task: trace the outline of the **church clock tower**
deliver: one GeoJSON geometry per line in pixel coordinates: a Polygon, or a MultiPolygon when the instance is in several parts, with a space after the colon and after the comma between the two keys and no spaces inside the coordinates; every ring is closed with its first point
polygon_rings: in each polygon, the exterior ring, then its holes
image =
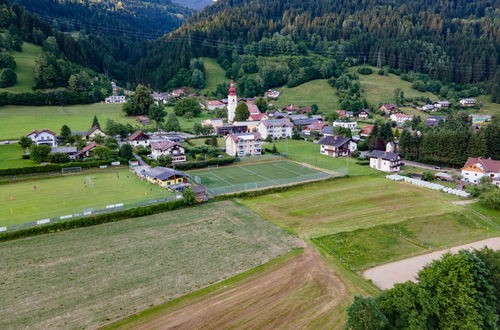
{"type": "Polygon", "coordinates": [[[234,121],[237,104],[238,103],[237,99],[236,88],[234,83],[231,79],[230,84],[228,99],[228,103],[227,107],[228,111],[228,119],[229,123],[233,123],[234,121]]]}

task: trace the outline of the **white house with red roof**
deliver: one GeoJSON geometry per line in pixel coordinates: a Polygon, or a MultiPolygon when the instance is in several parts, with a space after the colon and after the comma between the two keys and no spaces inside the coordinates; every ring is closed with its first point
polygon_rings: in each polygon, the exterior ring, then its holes
{"type": "Polygon", "coordinates": [[[361,129],[360,133],[359,133],[361,137],[367,137],[371,135],[374,127],[374,125],[366,125],[365,127],[361,129]]]}
{"type": "Polygon", "coordinates": [[[26,136],[32,140],[34,144],[39,145],[47,145],[52,147],[56,147],[57,145],[57,135],[56,133],[52,131],[47,129],[42,129],[44,130],[35,130],[26,135],[26,136]]]}
{"type": "Polygon", "coordinates": [[[260,122],[257,126],[257,130],[260,134],[263,139],[265,139],[269,136],[274,139],[278,139],[291,138],[293,129],[293,125],[289,119],[273,119],[271,120],[264,120],[260,122]]]}
{"type": "Polygon", "coordinates": [[[389,115],[394,112],[399,110],[398,106],[395,104],[384,104],[379,107],[379,111],[383,111],[386,115],[389,115]]]}
{"type": "Polygon", "coordinates": [[[461,173],[464,181],[475,184],[481,183],[481,178],[485,177],[489,178],[490,182],[500,187],[500,161],[496,160],[481,158],[474,158],[470,157],[467,161],[463,168],[461,168],[461,173]]]}
{"type": "Polygon", "coordinates": [[[92,150],[97,147],[102,146],[94,142],[92,142],[76,153],[75,158],[79,158],[90,157],[91,155],[92,150]]]}
{"type": "Polygon", "coordinates": [[[249,155],[252,156],[257,155],[261,155],[263,140],[259,133],[240,133],[238,134],[231,134],[227,135],[225,139],[226,145],[226,153],[232,156],[236,156],[241,157],[249,155]]]}
{"type": "Polygon", "coordinates": [[[150,144],[151,148],[151,158],[156,159],[163,155],[171,155],[173,159],[173,163],[186,162],[185,149],[181,144],[169,141],[162,141],[160,142],[153,142],[150,144]]]}
{"type": "Polygon", "coordinates": [[[395,114],[391,114],[390,116],[390,120],[396,122],[397,125],[399,126],[403,126],[406,121],[408,121],[412,120],[414,116],[401,113],[397,113],[395,114]]]}
{"type": "Polygon", "coordinates": [[[218,100],[210,100],[212,101],[208,101],[207,105],[207,109],[210,110],[224,109],[226,106],[222,101],[218,100]]]}
{"type": "Polygon", "coordinates": [[[142,131],[138,130],[128,137],[128,140],[129,144],[135,147],[141,145],[146,147],[149,146],[151,138],[146,134],[142,131]]]}
{"type": "Polygon", "coordinates": [[[257,121],[266,120],[268,119],[268,115],[264,113],[259,113],[257,114],[250,114],[248,118],[248,121],[257,121]]]}
{"type": "Polygon", "coordinates": [[[310,135],[314,132],[321,132],[326,125],[327,127],[327,124],[325,122],[321,121],[316,121],[306,126],[302,131],[303,134],[306,135],[310,135]]]}
{"type": "Polygon", "coordinates": [[[279,98],[280,94],[280,92],[276,90],[269,90],[264,93],[264,97],[268,99],[275,99],[279,98]]]}

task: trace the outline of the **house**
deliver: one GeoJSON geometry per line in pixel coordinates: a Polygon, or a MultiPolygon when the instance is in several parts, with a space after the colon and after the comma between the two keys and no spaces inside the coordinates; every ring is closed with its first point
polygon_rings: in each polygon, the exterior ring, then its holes
{"type": "Polygon", "coordinates": [[[466,107],[471,107],[476,105],[477,104],[477,100],[472,98],[468,98],[464,99],[461,99],[459,102],[461,106],[466,107]]]}
{"type": "Polygon", "coordinates": [[[326,125],[327,127],[327,124],[321,121],[316,121],[306,126],[302,131],[304,135],[310,135],[314,133],[312,132],[321,132],[326,125]]]}
{"type": "Polygon", "coordinates": [[[303,114],[312,113],[312,108],[310,107],[304,107],[300,109],[300,113],[303,114]]]}
{"type": "Polygon", "coordinates": [[[99,136],[104,137],[106,137],[106,135],[97,124],[88,131],[85,137],[86,140],[88,141],[99,136]]]}
{"type": "Polygon", "coordinates": [[[448,101],[437,101],[439,102],[435,102],[434,105],[435,108],[447,108],[451,107],[451,103],[448,101]]]}
{"type": "Polygon", "coordinates": [[[424,122],[428,127],[434,127],[438,126],[439,122],[447,120],[446,119],[446,118],[439,116],[430,116],[432,117],[428,117],[424,122]]]}
{"type": "Polygon", "coordinates": [[[471,118],[472,124],[480,124],[491,121],[492,120],[492,116],[491,115],[479,114],[470,114],[469,116],[470,120],[471,118]]]}
{"type": "Polygon", "coordinates": [[[280,92],[275,90],[269,90],[264,93],[264,97],[268,99],[275,99],[279,98],[280,94],[280,92]]]}
{"type": "Polygon", "coordinates": [[[75,159],[78,152],[77,148],[75,147],[53,147],[51,151],[51,153],[63,153],[67,155],[69,159],[75,159]]]}
{"type": "Polygon", "coordinates": [[[261,121],[241,121],[239,122],[234,122],[233,125],[238,126],[246,126],[247,128],[247,132],[251,133],[253,132],[257,132],[257,127],[260,122],[261,121]]]}
{"type": "Polygon", "coordinates": [[[379,107],[379,111],[383,111],[386,115],[389,115],[394,112],[399,110],[397,109],[399,109],[397,105],[393,104],[383,104],[383,105],[379,107]]]}
{"type": "Polygon", "coordinates": [[[337,115],[338,114],[340,119],[347,118],[349,118],[353,116],[353,112],[351,111],[340,110],[336,110],[337,115]]]}
{"type": "Polygon", "coordinates": [[[291,138],[292,135],[293,125],[288,119],[274,119],[272,120],[267,120],[261,121],[257,127],[257,130],[260,134],[263,139],[265,139],[269,136],[274,139],[287,138],[291,138]]]}
{"type": "Polygon", "coordinates": [[[423,111],[434,111],[435,109],[435,105],[433,104],[426,104],[421,107],[422,112],[423,111]]]}
{"type": "Polygon", "coordinates": [[[499,185],[500,181],[500,161],[496,160],[481,158],[474,158],[470,157],[467,161],[463,168],[461,168],[461,173],[464,181],[475,184],[480,183],[482,177],[487,177],[491,183],[499,185]]]}
{"type": "Polygon", "coordinates": [[[359,133],[361,137],[369,137],[372,133],[372,131],[374,127],[374,125],[366,125],[365,127],[361,129],[360,133],[359,133]]]}
{"type": "Polygon", "coordinates": [[[218,118],[215,118],[211,119],[203,120],[201,124],[203,126],[209,126],[213,127],[214,131],[218,130],[216,129],[223,126],[224,126],[224,124],[223,119],[218,118]]]}
{"type": "Polygon", "coordinates": [[[151,158],[156,159],[163,155],[171,155],[173,159],[173,163],[186,162],[185,149],[181,144],[173,142],[167,141],[162,141],[160,142],[153,142],[150,144],[151,148],[151,158]]]}
{"type": "Polygon", "coordinates": [[[226,126],[221,126],[216,128],[216,134],[219,135],[225,136],[229,134],[245,133],[248,131],[248,127],[245,125],[237,125],[239,126],[233,125],[224,125],[226,126]]]}
{"type": "Polygon", "coordinates": [[[347,128],[351,130],[353,130],[357,128],[357,124],[356,122],[344,121],[334,121],[333,124],[334,127],[340,127],[347,128]]]}
{"type": "Polygon", "coordinates": [[[212,101],[208,101],[207,105],[207,109],[212,111],[213,110],[221,109],[225,109],[226,105],[222,102],[218,100],[210,100],[212,101]]]}
{"type": "Polygon", "coordinates": [[[412,120],[414,116],[401,113],[396,113],[398,114],[391,114],[390,116],[390,120],[396,122],[397,125],[399,126],[403,126],[406,121],[412,120]]]}
{"type": "Polygon", "coordinates": [[[57,135],[56,133],[52,131],[47,129],[40,130],[42,131],[35,130],[26,135],[26,136],[32,140],[33,144],[40,145],[47,145],[52,147],[56,147],[57,145],[57,135]]]}
{"type": "Polygon", "coordinates": [[[350,138],[334,136],[326,136],[319,141],[320,147],[320,154],[321,154],[333,157],[338,157],[347,156],[357,149],[357,144],[350,138]]]}
{"type": "Polygon", "coordinates": [[[106,98],[105,99],[105,103],[126,103],[127,101],[126,96],[117,95],[113,95],[106,98]]]}
{"type": "Polygon", "coordinates": [[[293,115],[289,115],[288,117],[290,121],[294,122],[298,120],[309,120],[313,119],[304,114],[291,114],[293,115]]]}
{"type": "Polygon", "coordinates": [[[75,154],[75,158],[83,158],[90,157],[91,155],[92,150],[97,147],[102,146],[94,142],[93,142],[89,144],[75,154]]]}
{"type": "Polygon", "coordinates": [[[321,129],[321,134],[323,137],[328,136],[334,136],[334,127],[332,126],[324,126],[322,130],[321,129]]]}
{"type": "Polygon", "coordinates": [[[249,118],[248,116],[248,121],[256,121],[267,120],[268,118],[267,114],[263,113],[256,113],[258,114],[253,113],[255,114],[250,114],[249,118]]]}
{"type": "Polygon", "coordinates": [[[172,90],[171,96],[177,98],[178,98],[182,97],[186,95],[186,93],[184,89],[178,89],[173,91],[172,90]]]}
{"type": "Polygon", "coordinates": [[[371,111],[368,109],[363,109],[361,110],[360,110],[358,114],[358,118],[369,118],[370,114],[371,116],[371,111]]]}
{"type": "Polygon", "coordinates": [[[290,116],[286,113],[281,112],[274,110],[270,110],[272,111],[268,111],[268,116],[274,119],[280,119],[287,118],[290,116]]]}
{"type": "Polygon", "coordinates": [[[150,142],[151,138],[146,134],[139,130],[138,130],[128,137],[128,143],[134,147],[141,145],[146,147],[150,145],[150,142]]]}
{"type": "Polygon", "coordinates": [[[150,135],[150,139],[151,137],[150,143],[155,142],[168,141],[180,143],[184,142],[184,138],[182,136],[174,134],[171,134],[163,132],[155,132],[151,134],[150,135]]]}
{"type": "Polygon", "coordinates": [[[155,167],[145,171],[142,174],[147,180],[151,182],[159,185],[163,187],[167,187],[172,186],[178,184],[186,184],[187,182],[188,175],[182,172],[174,170],[169,168],[161,167],[155,167]]]}
{"type": "Polygon", "coordinates": [[[401,157],[399,154],[392,152],[388,152],[381,150],[374,150],[369,154],[370,162],[370,167],[382,171],[392,173],[399,172],[402,165],[401,161],[401,157]]]}
{"type": "Polygon", "coordinates": [[[161,104],[159,103],[167,104],[168,100],[168,94],[166,93],[161,93],[153,92],[151,95],[157,105],[161,104]]]}
{"type": "Polygon", "coordinates": [[[288,107],[283,108],[283,111],[289,114],[298,112],[299,111],[299,107],[296,105],[290,104],[292,105],[286,106],[288,107]]]}
{"type": "Polygon", "coordinates": [[[245,156],[250,155],[250,156],[261,155],[263,140],[259,133],[241,133],[239,134],[233,134],[227,135],[225,139],[226,147],[226,153],[232,156],[236,156],[241,157],[245,156]]]}
{"type": "Polygon", "coordinates": [[[256,104],[252,101],[249,101],[245,102],[247,106],[248,112],[249,110],[250,115],[255,114],[261,114],[260,110],[259,109],[256,104]]]}

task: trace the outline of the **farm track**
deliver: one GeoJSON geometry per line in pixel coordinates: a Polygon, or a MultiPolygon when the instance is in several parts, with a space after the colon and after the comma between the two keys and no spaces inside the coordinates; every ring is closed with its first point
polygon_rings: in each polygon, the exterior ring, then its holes
{"type": "Polygon", "coordinates": [[[168,310],[163,314],[151,319],[128,325],[136,329],[220,329],[231,328],[278,329],[282,328],[293,329],[316,328],[318,320],[326,320],[320,325],[328,329],[342,324],[342,320],[337,319],[340,313],[332,313],[333,310],[349,300],[347,288],[340,278],[330,271],[321,258],[316,250],[307,247],[303,254],[279,264],[271,270],[261,275],[252,277],[221,292],[216,293],[176,310],[168,310]]]}

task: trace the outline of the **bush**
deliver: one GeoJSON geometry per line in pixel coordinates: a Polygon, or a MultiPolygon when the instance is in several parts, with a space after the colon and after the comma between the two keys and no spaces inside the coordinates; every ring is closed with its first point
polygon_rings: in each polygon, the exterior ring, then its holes
{"type": "Polygon", "coordinates": [[[367,75],[369,75],[373,73],[373,70],[371,68],[365,67],[360,67],[362,68],[358,68],[357,72],[360,74],[367,75]]]}
{"type": "Polygon", "coordinates": [[[482,194],[480,198],[481,202],[488,207],[496,210],[500,210],[500,189],[495,189],[491,191],[483,194],[482,194]]]}
{"type": "Polygon", "coordinates": [[[182,163],[176,164],[176,169],[181,170],[188,170],[192,169],[208,167],[210,165],[217,165],[221,166],[230,164],[234,163],[234,162],[236,158],[234,157],[227,157],[223,158],[215,158],[207,160],[201,161],[190,161],[182,163]]]}
{"type": "Polygon", "coordinates": [[[9,54],[5,53],[0,53],[0,69],[7,68],[11,68],[9,69],[15,70],[16,66],[16,63],[13,56],[9,54]]]}
{"type": "Polygon", "coordinates": [[[359,152],[361,151],[356,150],[352,152],[351,155],[352,157],[357,158],[359,157],[361,153],[359,152]]]}
{"type": "Polygon", "coordinates": [[[7,68],[8,69],[3,69],[0,73],[0,88],[10,87],[15,85],[17,81],[17,75],[13,69],[7,68]]]}
{"type": "Polygon", "coordinates": [[[41,173],[56,172],[61,171],[62,168],[71,167],[77,167],[88,168],[97,167],[103,165],[107,165],[111,162],[105,161],[90,161],[86,162],[73,162],[62,164],[54,164],[39,166],[26,167],[20,168],[16,168],[0,169],[0,176],[8,176],[28,174],[41,173]]]}

